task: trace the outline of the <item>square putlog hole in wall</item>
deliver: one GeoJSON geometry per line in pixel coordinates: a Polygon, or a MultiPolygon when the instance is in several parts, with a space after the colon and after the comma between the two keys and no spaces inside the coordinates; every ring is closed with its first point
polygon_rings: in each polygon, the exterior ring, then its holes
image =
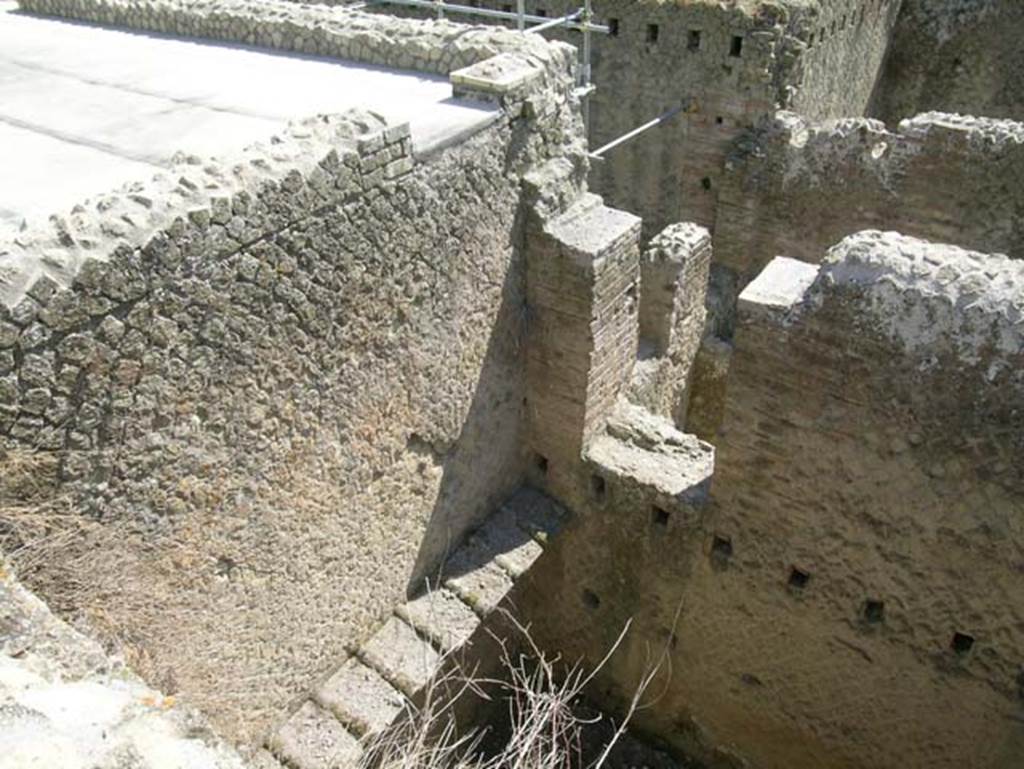
{"type": "Polygon", "coordinates": [[[582,601],[585,607],[590,610],[595,610],[599,607],[601,602],[599,596],[590,589],[584,588],[582,592],[582,601]]]}
{"type": "Polygon", "coordinates": [[[609,30],[609,34],[611,37],[615,37],[619,36],[620,23],[618,18],[608,18],[607,25],[609,30]]]}
{"type": "Polygon", "coordinates": [[[716,558],[722,560],[727,560],[733,556],[733,547],[731,538],[720,535],[715,535],[712,542],[711,551],[711,555],[716,558]]]}
{"type": "Polygon", "coordinates": [[[976,640],[971,635],[960,632],[954,632],[950,645],[951,650],[959,655],[965,655],[970,652],[976,640]]]}
{"type": "Polygon", "coordinates": [[[601,500],[605,497],[606,491],[606,483],[604,478],[599,475],[595,474],[591,476],[591,490],[592,494],[596,499],[601,500]]]}
{"type": "Polygon", "coordinates": [[[670,515],[668,511],[658,506],[652,506],[651,515],[652,524],[660,528],[665,528],[669,525],[670,515]]]}
{"type": "Polygon", "coordinates": [[[659,38],[659,25],[655,24],[648,24],[646,30],[646,39],[647,43],[657,43],[659,38]]]}
{"type": "Polygon", "coordinates": [[[691,51],[696,51],[700,49],[701,41],[701,36],[702,34],[700,30],[689,30],[687,38],[687,48],[691,51]]]}
{"type": "Polygon", "coordinates": [[[811,574],[807,571],[794,566],[791,568],[788,580],[788,587],[798,590],[802,590],[806,588],[811,578],[811,574]]]}
{"type": "Polygon", "coordinates": [[[883,622],[884,618],[884,602],[876,599],[867,599],[864,604],[863,609],[863,617],[866,622],[870,624],[877,624],[883,622]]]}
{"type": "Polygon", "coordinates": [[[730,50],[730,57],[739,57],[742,55],[743,45],[743,37],[739,36],[733,36],[731,41],[730,50]]]}
{"type": "Polygon", "coordinates": [[[547,475],[549,465],[548,460],[545,456],[538,454],[534,454],[534,466],[540,475],[547,475]]]}

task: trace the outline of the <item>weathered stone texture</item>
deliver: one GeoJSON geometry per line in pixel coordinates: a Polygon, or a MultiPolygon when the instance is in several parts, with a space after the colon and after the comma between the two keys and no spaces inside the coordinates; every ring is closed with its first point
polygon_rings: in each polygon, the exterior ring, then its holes
{"type": "Polygon", "coordinates": [[[0,765],[14,769],[41,767],[67,769],[156,769],[169,766],[186,766],[196,769],[245,769],[246,764],[236,752],[214,737],[202,717],[176,700],[146,686],[118,659],[108,656],[100,646],[55,617],[41,601],[22,587],[0,558],[0,765]]]}
{"type": "Polygon", "coordinates": [[[639,354],[628,393],[630,399],[653,412],[671,418],[680,428],[685,424],[691,368],[705,332],[707,292],[711,259],[711,237],[707,230],[691,223],[669,226],[651,240],[641,257],[641,283],[639,321],[639,354]]]}
{"type": "Polygon", "coordinates": [[[568,49],[491,27],[468,28],[463,25],[444,22],[422,23],[374,15],[341,7],[331,8],[314,4],[300,4],[278,0],[19,0],[19,6],[30,12],[177,35],[224,40],[315,55],[322,55],[392,67],[447,74],[505,51],[517,51],[542,63],[556,62],[560,68],[569,63],[568,49]]]}
{"type": "Polygon", "coordinates": [[[921,112],[934,110],[1024,120],[1024,51],[1020,43],[1024,22],[1024,5],[1012,0],[903,0],[899,21],[895,29],[875,101],[869,113],[891,124],[921,112]]]}
{"type": "Polygon", "coordinates": [[[691,650],[677,669],[679,685],[662,705],[688,707],[707,728],[765,767],[1015,766],[1024,745],[1024,733],[1012,713],[1019,712],[1018,680],[1024,637],[1021,633],[1020,514],[1024,512],[1020,413],[1024,390],[1020,377],[1022,319],[1019,263],[891,235],[863,232],[832,249],[813,282],[794,271],[779,274],[770,302],[762,287],[743,296],[725,420],[718,445],[714,511],[704,538],[708,554],[689,577],[680,645],[691,650]],[[971,651],[952,650],[955,632],[973,637],[971,651]],[[713,536],[729,540],[728,558],[716,558],[713,536]]]}
{"type": "MultiPolygon", "coordinates": [[[[563,47],[494,30],[479,31],[371,17],[364,27],[346,16],[337,23],[341,38],[419,51],[427,59],[387,60],[437,70],[477,60],[503,40],[528,53],[535,76],[508,94],[478,83],[505,115],[480,134],[422,160],[412,158],[407,129],[366,114],[306,120],[272,143],[221,163],[184,157],[171,177],[109,195],[0,247],[6,271],[0,315],[0,434],[7,448],[28,447],[57,454],[63,486],[87,513],[134,532],[156,554],[181,565],[167,571],[142,558],[121,579],[166,581],[197,632],[231,638],[232,655],[216,644],[193,655],[174,642],[177,633],[146,627],[147,653],[236,738],[251,739],[369,628],[521,479],[525,279],[521,176],[550,159],[581,168],[578,102],[566,95],[572,72],[563,47]],[[409,30],[393,40],[380,30],[409,30]]],[[[252,25],[280,13],[264,30],[302,29],[316,11],[295,6],[125,3],[41,4],[37,7],[148,28],[267,43],[232,31],[236,15],[252,25]]]]}
{"type": "Polygon", "coordinates": [[[854,119],[816,125],[790,113],[781,113],[755,139],[734,156],[721,197],[715,243],[715,260],[735,273],[741,290],[773,257],[781,254],[816,263],[830,245],[861,229],[895,230],[909,235],[987,252],[1002,252],[1020,258],[1024,253],[1024,126],[1018,123],[931,113],[903,122],[898,131],[890,131],[876,121],[854,119]]]}

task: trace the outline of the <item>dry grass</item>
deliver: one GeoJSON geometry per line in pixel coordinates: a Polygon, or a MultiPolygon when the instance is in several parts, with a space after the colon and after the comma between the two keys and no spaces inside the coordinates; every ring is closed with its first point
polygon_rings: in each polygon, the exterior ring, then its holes
{"type": "Polygon", "coordinates": [[[0,549],[7,555],[25,586],[44,597],[54,612],[98,639],[109,651],[121,655],[141,676],[172,693],[176,688],[167,671],[155,669],[148,647],[154,641],[138,628],[159,628],[166,608],[174,605],[174,597],[166,579],[176,568],[172,551],[167,551],[166,542],[144,538],[121,523],[97,521],[82,514],[59,484],[55,457],[48,453],[15,448],[0,455],[0,549]],[[122,617],[136,618],[129,626],[122,617]],[[146,580],[139,575],[153,575],[146,580]]]}
{"type": "Polygon", "coordinates": [[[505,617],[514,629],[514,643],[494,637],[501,649],[499,677],[481,678],[455,664],[443,666],[448,672],[432,680],[420,708],[407,703],[406,718],[374,743],[364,756],[360,769],[601,769],[607,765],[615,747],[625,734],[636,711],[654,703],[643,701],[667,657],[664,652],[651,664],[636,688],[628,710],[618,723],[607,724],[605,716],[596,716],[578,707],[586,688],[618,649],[629,630],[628,623],[603,660],[589,672],[581,664],[563,665],[558,657],[549,657],[534,642],[528,630],[509,616],[505,617]],[[507,722],[501,732],[506,735],[496,747],[487,737],[487,727],[476,726],[460,732],[454,712],[465,698],[505,702],[507,722]],[[596,748],[594,741],[610,733],[596,748]]]}
{"type": "MultiPolygon", "coordinates": [[[[272,633],[266,626],[255,627],[267,608],[261,604],[245,615],[211,593],[211,585],[226,582],[214,574],[217,555],[225,552],[248,566],[250,548],[273,549],[266,540],[235,542],[218,533],[214,513],[190,516],[175,529],[138,531],[128,521],[92,519],[82,514],[58,480],[56,458],[51,453],[0,449],[0,545],[25,585],[45,599],[56,613],[122,656],[139,675],[166,694],[184,693],[209,716],[221,734],[238,742],[253,742],[281,717],[281,703],[287,704],[278,690],[277,701],[267,695],[278,686],[273,659],[241,667],[234,632],[244,625],[251,634],[272,633]],[[235,676],[237,670],[250,670],[251,675],[235,676]]],[[[666,657],[652,658],[651,675],[641,680],[632,706],[596,759],[585,759],[583,746],[594,723],[575,706],[585,687],[605,663],[591,673],[550,658],[534,645],[527,631],[509,618],[519,637],[514,647],[501,644],[501,675],[481,680],[462,673],[436,681],[427,700],[370,752],[373,767],[399,769],[601,769],[666,657]],[[504,718],[509,739],[483,749],[486,731],[460,732],[453,716],[455,704],[467,698],[481,698],[508,705],[504,718]]],[[[264,592],[273,597],[281,582],[270,582],[264,592]]],[[[298,670],[297,680],[308,683],[312,674],[298,670]]]]}
{"type": "Polygon", "coordinates": [[[418,508],[423,494],[386,475],[372,487],[354,494],[330,476],[319,477],[306,470],[317,467],[308,456],[286,461],[256,489],[239,489],[251,479],[211,472],[206,478],[188,478],[193,487],[188,515],[170,516],[144,526],[120,504],[98,521],[86,515],[58,478],[55,454],[0,446],[0,545],[25,586],[41,597],[59,616],[122,656],[147,683],[202,711],[221,735],[239,745],[255,745],[287,714],[313,681],[324,675],[345,657],[347,645],[371,631],[406,587],[399,572],[362,553],[366,538],[392,538],[407,544],[407,552],[391,552],[411,564],[416,554],[415,520],[409,516],[407,537],[381,516],[343,515],[344,510],[368,509],[379,497],[418,508]]]}

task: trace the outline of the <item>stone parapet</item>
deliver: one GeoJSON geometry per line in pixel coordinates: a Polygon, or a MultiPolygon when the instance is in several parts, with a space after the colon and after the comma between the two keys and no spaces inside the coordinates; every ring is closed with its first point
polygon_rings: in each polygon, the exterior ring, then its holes
{"type": "Polygon", "coordinates": [[[446,74],[505,52],[516,52],[548,67],[565,70],[572,66],[571,48],[545,42],[542,38],[489,27],[474,27],[443,21],[422,22],[366,13],[348,8],[294,3],[283,0],[19,0],[20,7],[28,12],[168,34],[227,41],[405,69],[446,74]]]}

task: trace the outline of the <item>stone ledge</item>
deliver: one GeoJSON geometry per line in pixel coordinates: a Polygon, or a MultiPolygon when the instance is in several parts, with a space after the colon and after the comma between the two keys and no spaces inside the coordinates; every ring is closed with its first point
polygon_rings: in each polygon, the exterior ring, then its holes
{"type": "Polygon", "coordinates": [[[355,658],[351,658],[317,690],[314,696],[318,702],[337,716],[339,720],[365,741],[376,737],[393,724],[403,711],[406,703],[405,697],[374,670],[355,658]]]}
{"type": "Polygon", "coordinates": [[[713,447],[692,435],[680,432],[666,419],[652,415],[645,409],[620,401],[608,421],[606,432],[595,438],[587,447],[585,459],[606,480],[613,479],[643,489],[667,506],[698,507],[707,501],[714,468],[715,451],[713,447]]]}
{"type": "Polygon", "coordinates": [[[470,607],[455,594],[443,588],[434,588],[396,608],[396,614],[417,631],[430,639],[433,643],[446,652],[454,651],[463,645],[479,626],[480,620],[470,607]]]}
{"type": "Polygon", "coordinates": [[[397,616],[392,616],[385,623],[357,652],[362,660],[408,697],[415,697],[429,682],[441,665],[442,657],[429,643],[421,638],[411,626],[397,616]]]}
{"type": "Polygon", "coordinates": [[[744,290],[738,298],[737,311],[742,318],[778,323],[783,322],[786,317],[803,299],[806,291],[814,282],[818,275],[819,266],[786,257],[779,256],[773,259],[769,264],[744,290]]]}
{"type": "Polygon", "coordinates": [[[362,748],[357,739],[332,716],[313,702],[307,700],[300,708],[276,733],[269,741],[269,747],[276,757],[293,769],[338,769],[354,766],[362,755],[362,748]]]}

